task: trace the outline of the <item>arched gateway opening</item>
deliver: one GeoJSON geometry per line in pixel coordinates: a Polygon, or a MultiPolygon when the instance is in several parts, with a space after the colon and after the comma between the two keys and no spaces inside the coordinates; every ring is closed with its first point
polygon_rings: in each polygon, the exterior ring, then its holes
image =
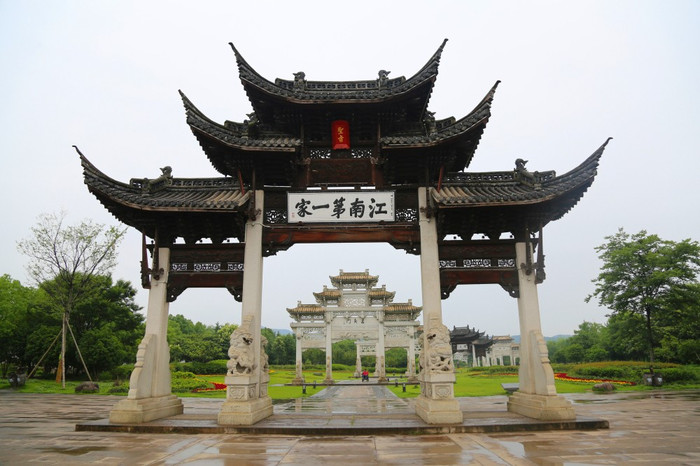
{"type": "Polygon", "coordinates": [[[521,159],[512,170],[484,173],[466,172],[489,118],[497,82],[475,109],[462,118],[437,119],[427,108],[445,41],[415,76],[390,78],[386,71],[367,81],[325,82],[309,81],[301,71],[291,80],[268,81],[257,73],[233,46],[240,78],[254,111],[241,123],[229,121],[219,125],[208,118],[181,92],[188,124],[220,178],[175,178],[170,167],[163,167],[161,176],[122,183],[109,178],[80,154],[87,187],[115,217],[143,233],[142,284],[149,292],[145,337],[139,346],[128,398],[116,404],[110,415],[111,422],[138,423],[182,413],[182,402],[170,392],[169,351],[166,335],[169,303],[190,287],[223,287],[242,303],[241,326],[232,334],[226,396],[217,419],[221,425],[251,425],[272,414],[272,403],[267,393],[268,371],[261,335],[263,259],[299,244],[381,242],[419,256],[423,320],[419,378],[422,392],[416,402],[416,413],[429,424],[462,423],[462,413],[452,387],[455,381],[449,331],[443,323],[441,303],[458,285],[496,283],[517,301],[521,337],[519,390],[509,398],[508,410],[531,417],[551,420],[575,418],[572,406],[555,392],[553,375],[541,330],[537,286],[544,278],[542,230],[551,221],[559,219],[576,204],[593,181],[605,144],[575,169],[559,177],[553,172],[529,172],[521,159]],[[501,239],[505,232],[513,239],[501,239]]]}

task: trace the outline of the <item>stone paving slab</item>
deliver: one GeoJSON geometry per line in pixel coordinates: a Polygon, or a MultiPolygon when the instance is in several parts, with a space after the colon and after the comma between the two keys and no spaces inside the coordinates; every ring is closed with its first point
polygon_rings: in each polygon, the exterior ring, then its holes
{"type": "Polygon", "coordinates": [[[231,434],[334,435],[414,435],[477,432],[504,432],[546,430],[563,430],[608,428],[608,422],[604,420],[580,417],[572,421],[540,421],[504,411],[477,412],[473,414],[467,411],[461,424],[435,425],[426,423],[416,414],[412,403],[398,397],[384,386],[375,384],[338,384],[326,388],[313,396],[274,406],[274,414],[251,426],[223,426],[218,424],[216,413],[192,415],[188,413],[140,424],[113,424],[107,418],[77,424],[76,431],[128,432],[136,433],[231,434]]]}
{"type": "MultiPolygon", "coordinates": [[[[106,418],[112,406],[122,398],[112,396],[23,394],[2,390],[0,394],[0,465],[19,465],[39,463],[68,465],[94,463],[109,465],[162,465],[173,464],[232,465],[261,464],[307,465],[335,463],[409,465],[416,464],[561,465],[565,464],[700,465],[700,444],[697,440],[700,427],[700,391],[673,392],[660,390],[611,394],[573,394],[565,396],[572,401],[579,416],[603,418],[609,421],[610,429],[497,433],[461,433],[426,435],[337,436],[240,434],[137,434],[106,432],[75,432],[76,423],[106,418]]],[[[474,414],[505,410],[506,396],[459,398],[462,409],[474,414]]],[[[222,399],[184,398],[185,410],[198,417],[218,412],[222,399]]]]}

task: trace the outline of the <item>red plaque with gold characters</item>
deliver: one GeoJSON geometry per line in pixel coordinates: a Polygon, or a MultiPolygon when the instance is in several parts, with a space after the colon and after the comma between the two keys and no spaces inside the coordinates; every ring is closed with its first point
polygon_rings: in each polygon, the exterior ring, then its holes
{"type": "Polygon", "coordinates": [[[342,120],[336,120],[332,122],[332,149],[335,150],[346,149],[350,149],[349,125],[348,121],[342,120]]]}

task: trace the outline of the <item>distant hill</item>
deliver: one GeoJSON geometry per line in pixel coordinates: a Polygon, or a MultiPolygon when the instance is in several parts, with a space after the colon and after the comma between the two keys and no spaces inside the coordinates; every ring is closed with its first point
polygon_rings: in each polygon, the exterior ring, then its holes
{"type": "MultiPolygon", "coordinates": [[[[568,338],[574,335],[562,334],[557,334],[559,335],[549,336],[551,337],[545,336],[545,341],[553,341],[565,338],[568,338]]],[[[520,335],[513,335],[511,336],[515,342],[520,343],[520,335]]]]}
{"type": "Polygon", "coordinates": [[[285,335],[294,333],[291,330],[287,329],[269,329],[271,330],[275,333],[281,335],[285,335]]]}

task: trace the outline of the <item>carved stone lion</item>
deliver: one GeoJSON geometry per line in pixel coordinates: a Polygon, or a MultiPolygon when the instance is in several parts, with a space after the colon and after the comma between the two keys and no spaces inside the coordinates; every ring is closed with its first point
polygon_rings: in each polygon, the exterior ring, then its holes
{"type": "Polygon", "coordinates": [[[425,355],[421,363],[426,365],[429,372],[437,373],[442,372],[454,371],[453,357],[450,342],[450,336],[448,328],[441,324],[433,325],[426,335],[426,347],[424,351],[425,355]]]}
{"type": "Polygon", "coordinates": [[[241,324],[232,334],[230,340],[230,347],[228,352],[229,360],[227,363],[228,375],[244,375],[251,374],[256,367],[254,350],[252,346],[254,339],[251,331],[252,319],[248,316],[243,319],[241,324]]]}

